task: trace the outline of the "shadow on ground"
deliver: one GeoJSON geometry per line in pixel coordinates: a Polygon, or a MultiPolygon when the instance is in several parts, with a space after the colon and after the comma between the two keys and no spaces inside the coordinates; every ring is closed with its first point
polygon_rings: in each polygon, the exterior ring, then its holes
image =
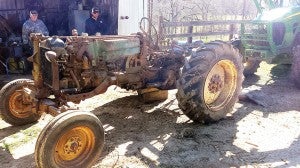
{"type": "MultiPolygon", "coordinates": [[[[157,104],[151,104],[145,105],[138,101],[137,96],[131,96],[118,99],[95,109],[93,112],[97,114],[107,130],[106,133],[106,144],[104,149],[104,153],[98,164],[99,167],[121,166],[128,165],[157,167],[234,167],[247,166],[286,167],[297,166],[300,162],[300,157],[294,157],[299,155],[300,143],[297,136],[289,139],[290,144],[280,148],[281,139],[288,134],[280,134],[285,131],[294,131],[300,124],[290,125],[279,117],[287,113],[295,113],[300,110],[300,105],[294,103],[300,100],[299,98],[295,100],[300,94],[289,81],[288,76],[280,71],[286,70],[285,67],[270,73],[270,79],[266,78],[263,85],[259,76],[253,76],[245,80],[245,86],[248,87],[254,85],[258,88],[250,92],[256,92],[264,98],[265,106],[255,104],[252,102],[240,102],[236,105],[234,113],[217,123],[209,125],[202,125],[193,123],[186,118],[178,108],[172,109],[170,107],[177,104],[176,99],[171,99],[166,105],[156,109],[157,104]],[[264,146],[269,143],[264,141],[269,141],[270,146],[264,146]],[[280,122],[273,121],[277,119],[282,121],[280,122]],[[262,83],[256,84],[257,80],[262,83]],[[267,126],[270,121],[271,125],[267,126]],[[131,162],[127,163],[129,159],[131,162]],[[242,138],[246,135],[245,139],[242,138]]],[[[294,122],[298,118],[294,118],[289,122],[294,122]]],[[[300,131],[296,131],[296,135],[300,135],[300,131]]],[[[300,117],[298,114],[293,117],[300,117]]]]}
{"type": "MultiPolygon", "coordinates": [[[[99,118],[103,124],[106,131],[106,140],[104,149],[101,157],[95,167],[117,167],[121,166],[126,167],[239,167],[243,166],[264,167],[292,167],[300,164],[300,144],[299,139],[300,115],[298,114],[300,110],[300,91],[295,89],[285,72],[286,68],[272,70],[270,74],[257,75],[246,79],[244,85],[246,88],[255,86],[248,91],[257,96],[265,103],[261,106],[252,102],[237,102],[234,112],[230,113],[225,119],[210,125],[202,125],[191,122],[188,118],[183,115],[181,110],[177,108],[177,102],[174,96],[162,103],[144,104],[140,102],[138,96],[134,95],[123,97],[98,107],[93,111],[99,118]]],[[[10,162],[16,162],[12,166],[21,167],[29,167],[34,165],[33,155],[29,155],[19,159],[14,159],[10,154],[2,150],[0,152],[0,163],[5,166],[10,162]]],[[[7,134],[0,134],[1,137],[17,132],[18,128],[11,127],[7,134]]]]}

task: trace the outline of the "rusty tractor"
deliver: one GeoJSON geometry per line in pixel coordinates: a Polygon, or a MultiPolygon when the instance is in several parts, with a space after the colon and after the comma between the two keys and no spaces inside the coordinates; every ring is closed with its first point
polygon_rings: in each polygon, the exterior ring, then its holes
{"type": "Polygon", "coordinates": [[[5,85],[0,92],[0,110],[2,119],[13,125],[22,125],[36,122],[44,112],[55,116],[41,132],[36,143],[35,156],[37,167],[47,168],[52,167],[90,167],[100,155],[104,144],[104,129],[99,119],[92,113],[78,110],[68,106],[68,102],[78,103],[83,100],[106,92],[107,88],[112,85],[138,92],[145,102],[160,101],[167,99],[169,89],[179,89],[176,95],[179,107],[185,115],[195,122],[205,123],[217,121],[225,117],[227,113],[231,111],[238,98],[243,80],[243,67],[242,58],[237,50],[229,42],[215,41],[191,48],[173,45],[167,50],[160,50],[158,46],[153,42],[146,32],[125,36],[64,36],[44,37],[39,34],[31,34],[34,48],[34,55],[28,59],[33,62],[32,79],[17,79],[5,85]]]}

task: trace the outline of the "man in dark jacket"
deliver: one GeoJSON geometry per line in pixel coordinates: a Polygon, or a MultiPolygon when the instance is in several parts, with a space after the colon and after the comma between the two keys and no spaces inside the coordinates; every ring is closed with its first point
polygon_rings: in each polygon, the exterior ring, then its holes
{"type": "Polygon", "coordinates": [[[90,18],[87,19],[85,23],[85,32],[89,34],[87,35],[96,35],[96,33],[105,34],[105,28],[106,28],[104,23],[100,16],[100,13],[99,8],[95,7],[91,9],[90,18]]]}

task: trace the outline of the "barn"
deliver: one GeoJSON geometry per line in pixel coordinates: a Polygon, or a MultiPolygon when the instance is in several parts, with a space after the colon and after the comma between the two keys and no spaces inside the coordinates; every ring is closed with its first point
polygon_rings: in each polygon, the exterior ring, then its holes
{"type": "MultiPolygon", "coordinates": [[[[13,43],[22,46],[22,41],[21,36],[23,23],[29,18],[29,11],[32,9],[36,9],[39,13],[39,19],[43,20],[49,31],[50,36],[53,35],[70,35],[73,28],[76,28],[80,34],[85,31],[84,26],[85,20],[89,17],[91,8],[95,6],[99,7],[103,20],[108,23],[107,28],[107,34],[114,35],[118,34],[121,35],[125,35],[138,32],[139,31],[139,27],[138,23],[142,17],[147,17],[148,6],[149,0],[0,0],[0,64],[6,64],[8,56],[14,56],[15,51],[11,52],[11,44],[13,43]]],[[[18,47],[18,52],[19,54],[22,47],[18,47]]]]}

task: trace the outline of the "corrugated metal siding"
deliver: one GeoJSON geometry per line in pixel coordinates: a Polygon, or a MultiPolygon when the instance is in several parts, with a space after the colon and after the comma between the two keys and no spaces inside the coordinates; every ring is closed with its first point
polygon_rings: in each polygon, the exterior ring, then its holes
{"type": "Polygon", "coordinates": [[[24,0],[0,0],[0,10],[11,10],[20,9],[24,9],[24,0]]]}
{"type": "Polygon", "coordinates": [[[105,16],[103,17],[107,17],[108,21],[109,23],[110,21],[111,32],[108,33],[111,34],[117,34],[118,24],[118,16],[119,0],[96,0],[94,5],[99,7],[101,11],[105,16]]]}
{"type": "MultiPolygon", "coordinates": [[[[23,23],[28,19],[28,11],[33,7],[37,8],[37,5],[40,12],[39,18],[43,20],[48,27],[51,35],[58,33],[58,31],[64,29],[67,34],[69,34],[68,21],[68,10],[77,10],[77,6],[75,3],[75,9],[72,5],[77,0],[0,0],[0,14],[7,19],[10,23],[10,25],[16,27],[17,30],[20,31],[23,23]]],[[[89,6],[85,6],[84,10],[88,10],[92,8],[93,5],[99,7],[102,12],[103,16],[107,18],[113,27],[112,34],[116,34],[117,32],[118,12],[118,8],[119,0],[93,0],[87,1],[85,2],[89,2],[89,6]]]]}
{"type": "Polygon", "coordinates": [[[16,9],[16,7],[15,0],[9,0],[11,1],[5,0],[0,0],[0,10],[5,10],[16,9]]]}
{"type": "Polygon", "coordinates": [[[26,13],[25,9],[24,0],[0,0],[0,15],[4,17],[13,30],[18,34],[20,34],[21,30],[21,23],[23,23],[25,21],[26,17],[26,13]]]}
{"type": "Polygon", "coordinates": [[[58,8],[60,3],[60,0],[43,0],[44,9],[45,8],[49,9],[52,8],[58,8]]]}
{"type": "Polygon", "coordinates": [[[9,11],[0,11],[0,15],[9,20],[12,19],[11,16],[17,17],[13,19],[16,19],[20,21],[25,21],[25,20],[27,16],[27,12],[25,10],[21,10],[15,11],[16,10],[13,10],[9,11]]]}
{"type": "Polygon", "coordinates": [[[95,6],[97,6],[102,10],[100,11],[107,12],[113,17],[117,16],[118,14],[118,6],[119,0],[99,0],[95,2],[95,6]]]}
{"type": "Polygon", "coordinates": [[[24,0],[16,0],[17,2],[16,3],[17,5],[17,9],[24,9],[25,5],[24,4],[24,0]]]}
{"type": "Polygon", "coordinates": [[[26,14],[24,4],[24,0],[0,0],[0,15],[9,20],[10,22],[11,20],[18,21],[24,21],[26,17],[26,14]]]}

